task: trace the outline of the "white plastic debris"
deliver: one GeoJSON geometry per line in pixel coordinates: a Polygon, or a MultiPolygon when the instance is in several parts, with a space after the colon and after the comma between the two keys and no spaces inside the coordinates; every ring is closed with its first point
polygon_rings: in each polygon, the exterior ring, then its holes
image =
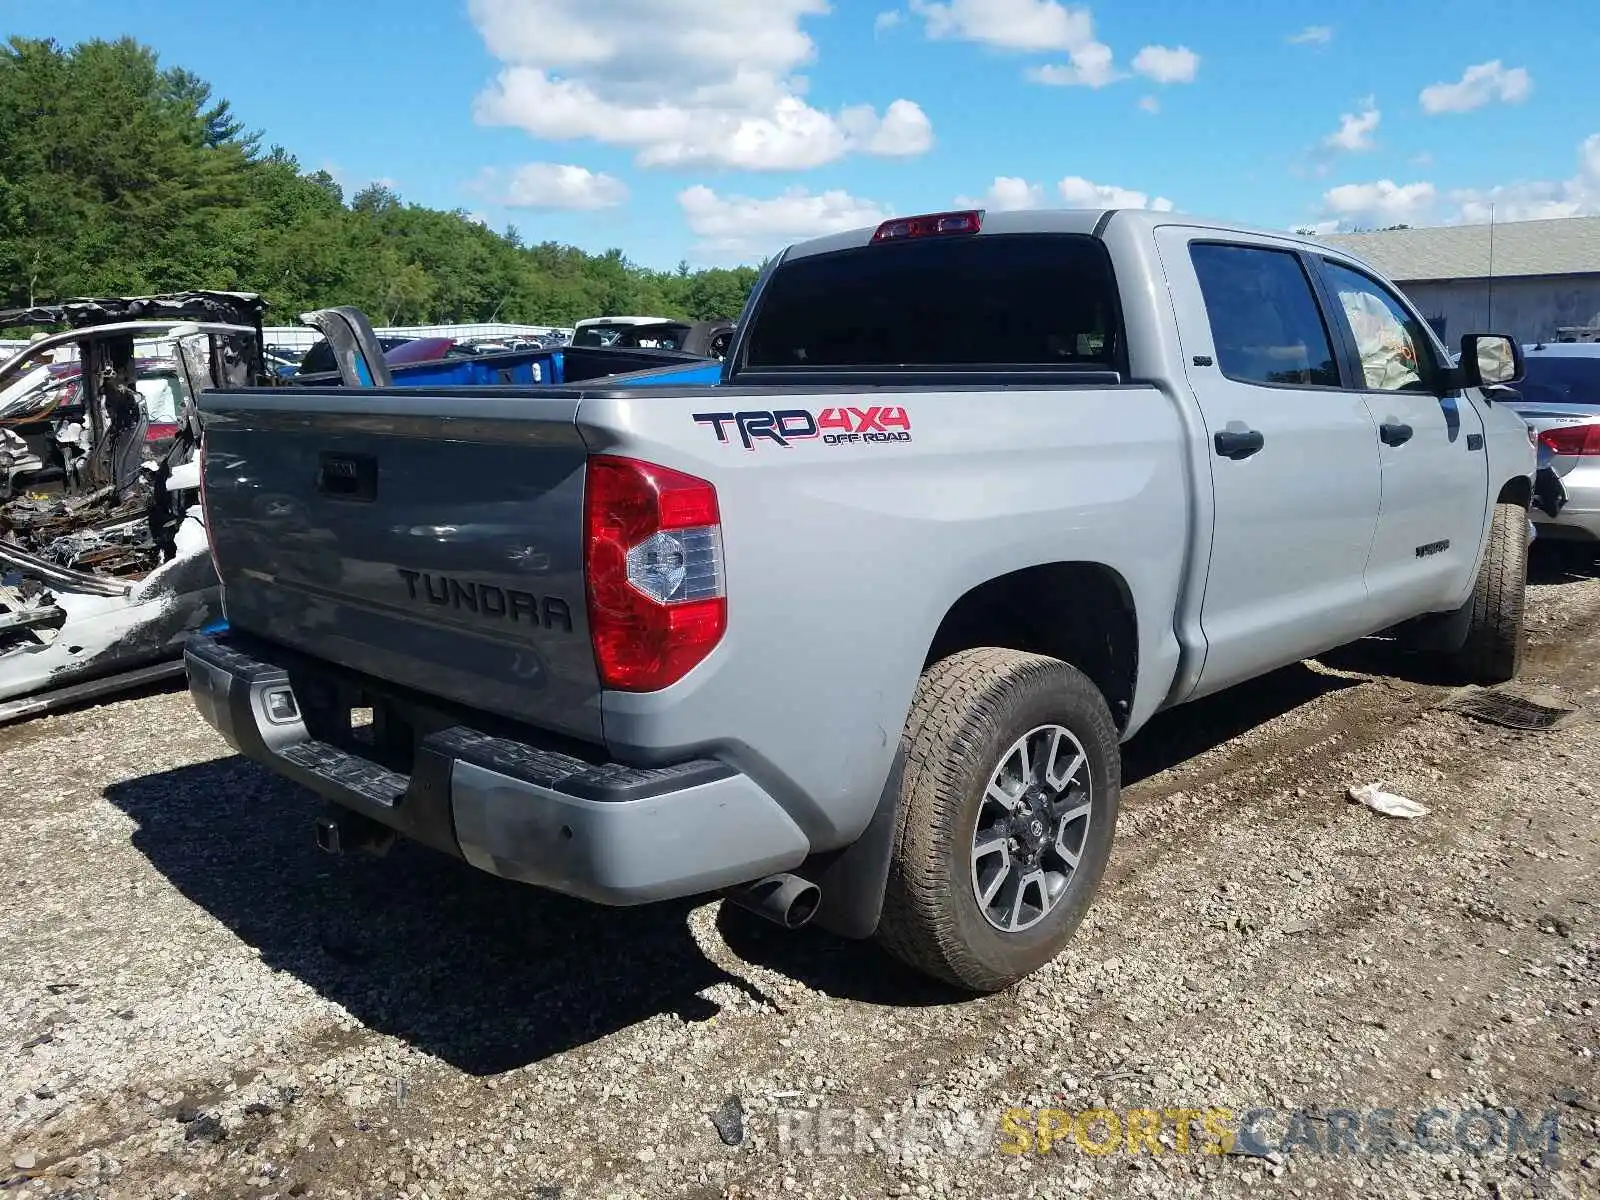
{"type": "Polygon", "coordinates": [[[1385,790],[1382,781],[1348,789],[1350,798],[1385,816],[1400,819],[1413,819],[1427,815],[1431,811],[1421,803],[1385,790]]]}

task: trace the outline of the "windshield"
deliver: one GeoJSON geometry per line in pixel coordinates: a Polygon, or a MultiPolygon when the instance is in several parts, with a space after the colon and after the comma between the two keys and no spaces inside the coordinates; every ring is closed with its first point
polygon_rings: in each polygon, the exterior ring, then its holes
{"type": "Polygon", "coordinates": [[[1525,379],[1516,387],[1524,403],[1600,405],[1600,357],[1527,355],[1525,379]]]}

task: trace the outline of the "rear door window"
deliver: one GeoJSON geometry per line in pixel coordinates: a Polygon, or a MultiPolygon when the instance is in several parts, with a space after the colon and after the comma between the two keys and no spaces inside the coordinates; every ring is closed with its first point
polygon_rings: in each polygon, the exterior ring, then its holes
{"type": "Polygon", "coordinates": [[[1189,251],[1203,295],[1219,367],[1225,376],[1236,381],[1275,386],[1340,386],[1340,378],[1328,328],[1299,256],[1293,252],[1255,246],[1196,242],[1189,251]]]}
{"type": "Polygon", "coordinates": [[[1005,367],[1118,370],[1123,356],[1115,282],[1106,247],[1091,236],[1062,234],[991,234],[919,239],[806,256],[782,263],[774,272],[753,315],[744,365],[750,368],[960,368],[1005,367]]]}

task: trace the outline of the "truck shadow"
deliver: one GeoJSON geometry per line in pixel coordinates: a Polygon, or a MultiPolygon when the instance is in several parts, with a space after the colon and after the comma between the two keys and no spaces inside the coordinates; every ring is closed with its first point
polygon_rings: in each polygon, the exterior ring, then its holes
{"type": "Polygon", "coordinates": [[[266,966],[293,975],[375,1031],[396,1036],[468,1073],[485,1076],[524,1066],[666,1012],[692,1022],[716,1016],[721,1006],[699,994],[720,983],[771,1004],[751,983],[721,969],[703,954],[688,928],[689,902],[622,910],[602,909],[489,876],[436,852],[402,842],[382,861],[330,859],[315,848],[311,834],[317,799],[237,756],[117,783],[104,794],[139,825],[131,841],[181,892],[257,950],[266,966]]]}
{"type": "MultiPolygon", "coordinates": [[[[705,955],[687,925],[696,900],[610,910],[490,877],[442,854],[402,842],[382,861],[330,859],[315,848],[311,834],[318,799],[237,755],[117,783],[105,790],[106,798],[138,824],[131,842],[185,895],[259,952],[265,965],[291,974],[373,1030],[402,1039],[466,1072],[486,1076],[525,1066],[667,1012],[691,1022],[716,1016],[721,1007],[700,993],[724,983],[766,1004],[782,1005],[705,955]]],[[[875,1005],[909,1007],[963,1002],[970,997],[905,968],[873,945],[810,931],[788,932],[726,903],[716,917],[717,929],[733,955],[830,995],[875,1005]]],[[[1270,719],[1360,681],[1317,673],[1301,664],[1161,715],[1125,749],[1124,781],[1131,783],[1170,769],[1270,719]]]]}
{"type": "Polygon", "coordinates": [[[1530,549],[1528,578],[1531,584],[1555,584],[1580,582],[1600,577],[1600,562],[1596,559],[1600,547],[1586,542],[1546,540],[1537,540],[1530,549]]]}
{"type": "Polygon", "coordinates": [[[1324,696],[1362,685],[1362,680],[1317,672],[1304,664],[1296,664],[1156,715],[1123,749],[1123,784],[1127,787],[1179,765],[1221,745],[1266,722],[1289,713],[1324,696]]]}

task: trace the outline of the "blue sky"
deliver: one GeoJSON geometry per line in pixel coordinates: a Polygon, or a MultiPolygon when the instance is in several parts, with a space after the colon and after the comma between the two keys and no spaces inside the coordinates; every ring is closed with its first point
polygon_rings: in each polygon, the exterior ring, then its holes
{"type": "Polygon", "coordinates": [[[338,0],[224,4],[211,0],[0,0],[4,33],[72,41],[130,34],[211,81],[250,124],[353,189],[382,178],[410,201],[477,212],[492,225],[598,250],[616,246],[647,266],[748,262],[799,237],[974,201],[997,207],[1149,204],[1280,228],[1439,223],[1501,219],[1600,212],[1600,81],[1592,26],[1568,0],[1526,0],[1515,7],[1474,0],[1439,6],[1366,0],[1276,0],[1271,4],[1136,0],[1085,6],[1042,0],[584,0],[393,0],[377,9],[338,0]]]}

